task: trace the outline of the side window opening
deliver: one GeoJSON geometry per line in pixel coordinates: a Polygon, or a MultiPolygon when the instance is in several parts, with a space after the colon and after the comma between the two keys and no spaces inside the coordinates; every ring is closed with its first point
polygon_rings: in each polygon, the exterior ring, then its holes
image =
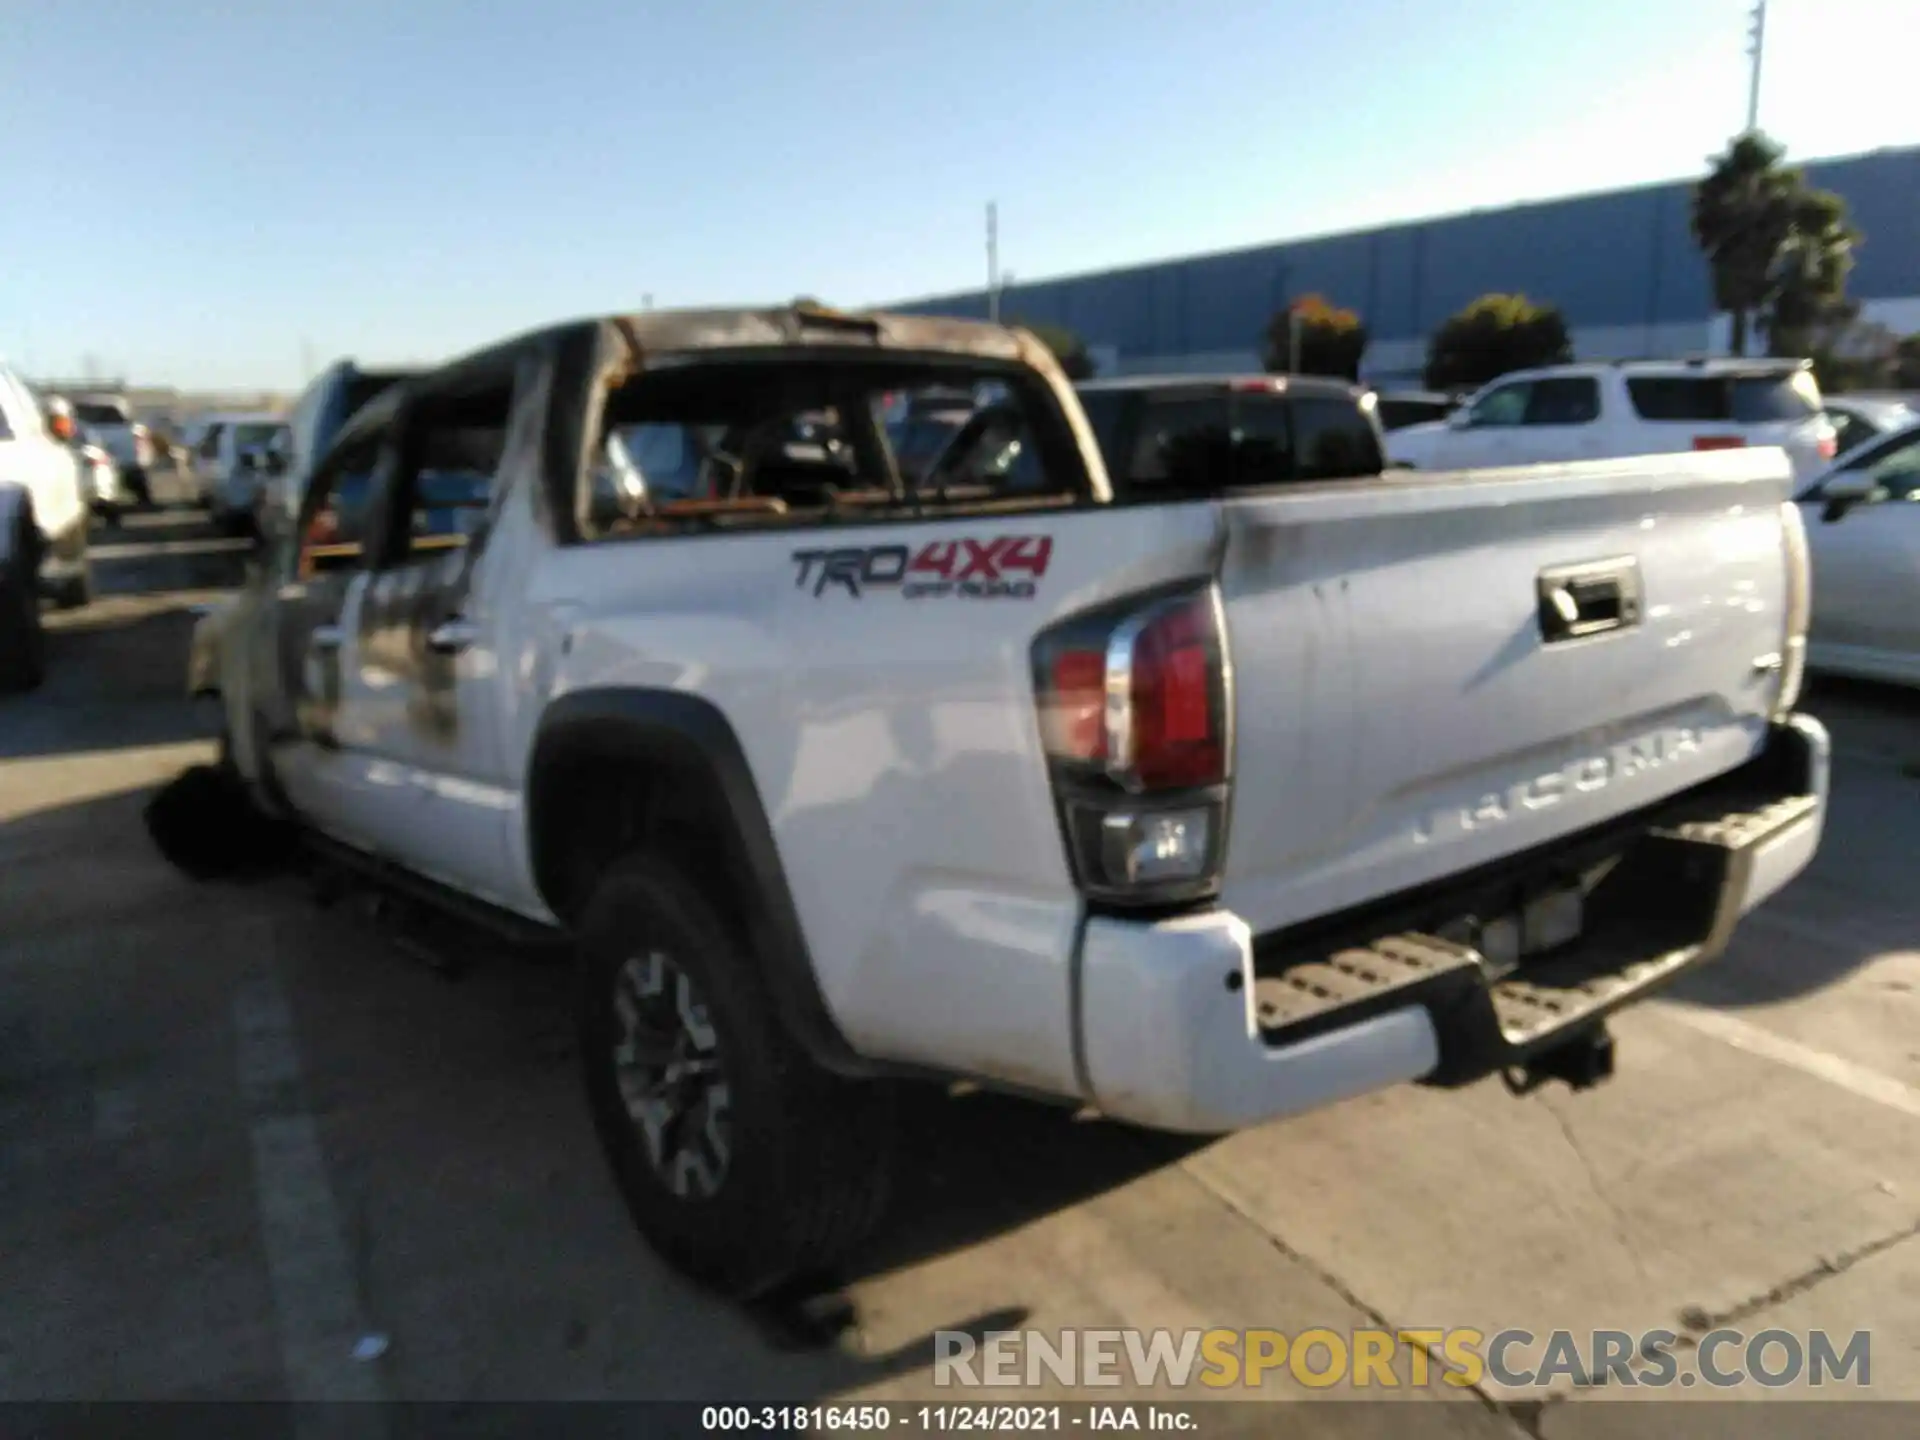
{"type": "Polygon", "coordinates": [[[295,573],[303,578],[360,565],[368,533],[372,494],[384,436],[372,436],[329,458],[311,486],[306,519],[300,533],[295,573]]]}
{"type": "Polygon", "coordinates": [[[1529,404],[1532,382],[1520,382],[1500,387],[1486,394],[1471,407],[1467,423],[1474,427],[1509,426],[1523,424],[1529,404]]]}
{"type": "Polygon", "coordinates": [[[1864,468],[1864,473],[1879,490],[1884,492],[1884,498],[1897,501],[1920,501],[1920,438],[1908,438],[1905,444],[1897,446],[1864,468]]]}
{"type": "Polygon", "coordinates": [[[455,392],[425,395],[407,412],[393,489],[391,523],[381,562],[384,569],[471,545],[482,535],[490,517],[513,404],[513,382],[506,378],[455,392]]]}
{"type": "Polygon", "coordinates": [[[1597,380],[1586,376],[1574,376],[1538,380],[1532,383],[1523,423],[1532,426],[1561,426],[1589,424],[1599,420],[1600,402],[1597,380]]]}

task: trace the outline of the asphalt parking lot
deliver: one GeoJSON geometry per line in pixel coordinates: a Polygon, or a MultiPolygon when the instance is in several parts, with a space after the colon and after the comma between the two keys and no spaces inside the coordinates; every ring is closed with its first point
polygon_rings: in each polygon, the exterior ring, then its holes
{"type": "MultiPolygon", "coordinates": [[[[703,1296],[663,1269],[635,1236],[603,1169],[577,1089],[564,969],[475,946],[453,975],[392,942],[356,902],[322,907],[301,881],[196,887],[158,859],[139,821],[150,788],[210,753],[208,722],[180,697],[191,605],[233,582],[239,556],[181,512],[139,517],[96,539],[100,599],[50,621],[50,679],[39,693],[0,701],[0,1233],[10,1303],[0,1309],[0,1398],[837,1399],[930,1397],[934,1331],[1017,1327],[1473,1327],[1872,1330],[1874,1396],[1920,1399],[1920,696],[1863,686],[1818,685],[1806,703],[1836,734],[1835,793],[1827,840],[1813,869],[1750,921],[1723,962],[1617,1022],[1620,1074],[1589,1094],[1399,1089],[1208,1145],[1192,1145],[993,1097],[914,1096],[899,1205],[887,1237],[845,1287],[852,1323],[827,1340],[703,1296]],[[377,1359],[352,1354],[369,1335],[385,1342],[377,1359]]],[[[1451,1432],[1592,1435],[1608,1427],[1606,1396],[1560,1386],[1551,1397],[1432,1386],[1406,1398],[1453,1405],[1451,1432]]],[[[1325,1407],[1308,1433],[1392,1433],[1391,1421],[1325,1407]]],[[[1312,1394],[1278,1370],[1261,1393],[1280,1400],[1312,1394]]]]}

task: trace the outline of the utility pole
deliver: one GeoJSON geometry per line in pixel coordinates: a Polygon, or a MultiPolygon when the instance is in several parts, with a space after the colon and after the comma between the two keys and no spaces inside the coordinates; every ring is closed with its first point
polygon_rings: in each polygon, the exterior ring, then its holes
{"type": "Polygon", "coordinates": [[[986,237],[989,321],[998,324],[1000,316],[1000,284],[998,260],[997,207],[996,202],[988,202],[986,209],[986,237]]]}
{"type": "Polygon", "coordinates": [[[1751,16],[1748,52],[1751,59],[1750,86],[1746,129],[1749,134],[1758,129],[1759,100],[1763,57],[1766,0],[1756,0],[1751,16]]]}

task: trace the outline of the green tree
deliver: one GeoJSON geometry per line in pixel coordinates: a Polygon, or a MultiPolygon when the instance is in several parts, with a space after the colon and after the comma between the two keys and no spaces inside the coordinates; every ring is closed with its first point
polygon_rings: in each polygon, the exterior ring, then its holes
{"type": "Polygon", "coordinates": [[[1009,322],[1028,330],[1048,348],[1070,380],[1092,379],[1097,369],[1082,337],[1067,327],[1046,322],[1030,322],[1014,320],[1009,322]]]}
{"type": "Polygon", "coordinates": [[[1490,294],[1480,296],[1442,324],[1430,339],[1424,377],[1429,388],[1439,390],[1475,388],[1514,370],[1571,361],[1573,352],[1564,318],[1557,308],[1532,302],[1524,294],[1490,294]]]}
{"type": "Polygon", "coordinates": [[[1298,373],[1336,377],[1356,381],[1369,336],[1357,312],[1334,306],[1318,293],[1303,296],[1271,317],[1264,334],[1264,365],[1269,373],[1284,373],[1293,368],[1294,330],[1298,327],[1298,373]]]}
{"type": "Polygon", "coordinates": [[[1849,224],[1844,203],[1838,196],[1808,187],[1800,170],[1784,165],[1784,148],[1756,131],[1737,136],[1694,189],[1691,228],[1711,273],[1716,308],[1731,315],[1734,353],[1745,353],[1749,330],[1755,323],[1766,333],[1772,353],[1805,353],[1808,335],[1823,325],[1845,326],[1852,318],[1845,301],[1845,285],[1861,235],[1849,224]]]}
{"type": "Polygon", "coordinates": [[[1845,289],[1860,236],[1847,220],[1845,202],[1829,191],[1803,190],[1793,198],[1791,229],[1774,266],[1772,294],[1762,319],[1772,355],[1800,355],[1830,348],[1858,318],[1860,306],[1846,297],[1845,289]]]}

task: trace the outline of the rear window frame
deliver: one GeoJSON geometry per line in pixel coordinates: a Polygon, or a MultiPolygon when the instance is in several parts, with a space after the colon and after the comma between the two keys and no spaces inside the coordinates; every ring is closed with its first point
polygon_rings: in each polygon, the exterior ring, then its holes
{"type": "MultiPolygon", "coordinates": [[[[555,533],[563,545],[592,546],[737,533],[736,522],[757,531],[800,531],[918,522],[970,515],[1035,514],[1092,504],[1097,496],[1073,426],[1046,376],[1023,362],[945,350],[884,349],[855,355],[840,347],[745,347],[663,352],[595,398],[580,433],[574,476],[566,483],[573,511],[555,533]],[[670,384],[692,374],[746,368],[780,369],[819,364],[874,371],[867,388],[872,401],[888,390],[922,389],[978,392],[981,386],[1002,386],[1035,405],[1029,420],[1045,471],[1060,482],[1043,490],[986,497],[946,496],[938,490],[918,490],[900,471],[883,416],[874,407],[873,430],[901,487],[887,503],[848,504],[847,508],[795,506],[776,515],[704,517],[669,514],[646,519],[641,526],[610,529],[594,523],[592,487],[598,449],[608,429],[621,430],[655,417],[623,413],[618,397],[622,390],[665,381],[670,384]]],[[[698,426],[709,419],[691,415],[671,423],[698,426]]],[[[945,401],[928,408],[949,409],[945,401]]]]}

